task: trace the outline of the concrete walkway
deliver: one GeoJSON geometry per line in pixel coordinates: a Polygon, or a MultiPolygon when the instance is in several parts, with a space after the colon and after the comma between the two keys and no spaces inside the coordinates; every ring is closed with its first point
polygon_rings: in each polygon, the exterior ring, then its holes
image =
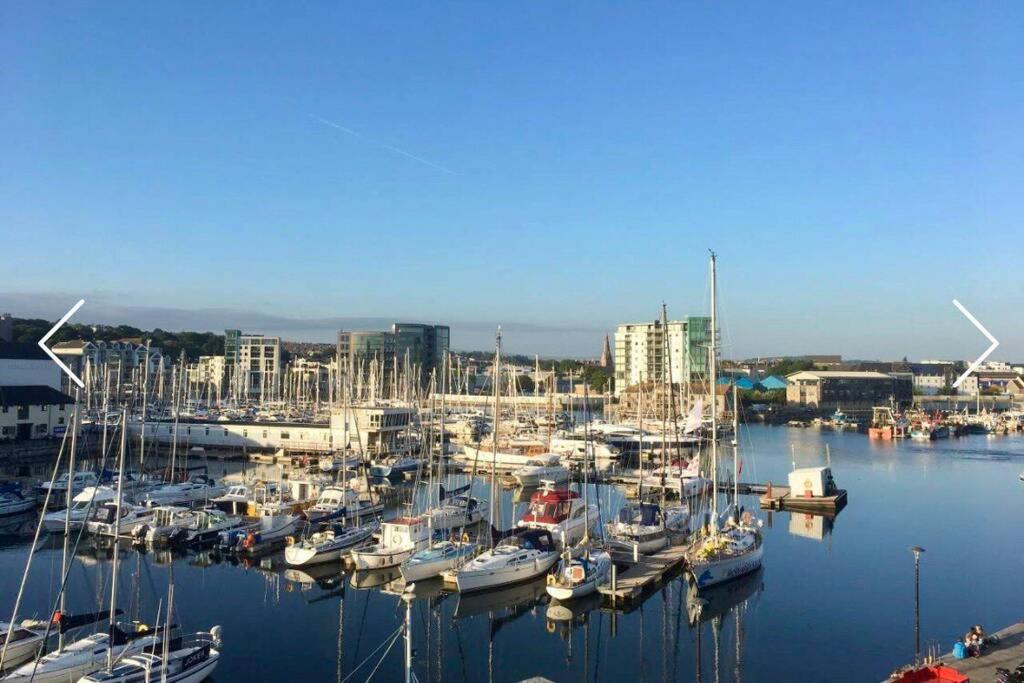
{"type": "Polygon", "coordinates": [[[1012,670],[1024,662],[1024,622],[1020,622],[990,635],[998,636],[999,642],[985,650],[981,657],[956,660],[950,652],[939,659],[942,663],[954,668],[969,677],[972,683],[988,683],[995,680],[997,667],[1012,670]]]}

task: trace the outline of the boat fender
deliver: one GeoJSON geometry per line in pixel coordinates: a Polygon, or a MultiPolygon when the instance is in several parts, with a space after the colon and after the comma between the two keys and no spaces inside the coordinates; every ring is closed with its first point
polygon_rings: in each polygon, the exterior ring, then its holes
{"type": "Polygon", "coordinates": [[[471,540],[468,533],[464,532],[462,535],[461,539],[463,543],[467,543],[471,540]]]}
{"type": "Polygon", "coordinates": [[[217,648],[221,647],[222,641],[222,627],[219,625],[215,625],[217,626],[212,627],[210,633],[212,637],[214,643],[217,648]]]}
{"type": "Polygon", "coordinates": [[[555,585],[557,580],[555,575],[553,574],[548,574],[547,577],[547,585],[555,585]]]}
{"type": "Polygon", "coordinates": [[[255,544],[256,538],[254,533],[250,532],[245,538],[242,543],[242,547],[245,549],[251,549],[255,544]]]}
{"type": "Polygon", "coordinates": [[[287,546],[292,546],[294,545],[296,541],[294,537],[290,535],[285,538],[286,547],[287,546]]]}

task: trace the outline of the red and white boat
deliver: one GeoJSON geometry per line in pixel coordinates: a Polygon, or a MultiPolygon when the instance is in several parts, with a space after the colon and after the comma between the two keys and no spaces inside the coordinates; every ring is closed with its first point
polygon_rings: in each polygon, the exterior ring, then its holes
{"type": "Polygon", "coordinates": [[[572,546],[577,544],[585,534],[599,520],[599,512],[596,505],[587,505],[578,493],[565,489],[546,488],[536,492],[531,496],[528,510],[518,522],[519,528],[530,528],[548,530],[558,544],[572,546]]]}

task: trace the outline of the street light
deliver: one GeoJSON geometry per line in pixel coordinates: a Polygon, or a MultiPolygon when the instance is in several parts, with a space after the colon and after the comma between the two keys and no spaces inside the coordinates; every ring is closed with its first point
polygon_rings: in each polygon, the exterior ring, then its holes
{"type": "Polygon", "coordinates": [[[914,572],[915,592],[915,663],[920,662],[920,593],[919,589],[920,581],[920,558],[925,549],[919,546],[914,546],[910,548],[914,555],[914,560],[915,568],[914,572]]]}

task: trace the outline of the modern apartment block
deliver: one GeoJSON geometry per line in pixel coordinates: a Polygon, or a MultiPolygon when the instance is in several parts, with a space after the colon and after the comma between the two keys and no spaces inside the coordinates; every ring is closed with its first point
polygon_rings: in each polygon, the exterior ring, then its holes
{"type": "Polygon", "coordinates": [[[420,385],[426,385],[434,371],[440,372],[450,344],[450,330],[448,326],[413,323],[395,323],[390,331],[351,331],[339,330],[337,338],[337,354],[339,369],[344,373],[368,372],[372,364],[376,366],[385,378],[390,378],[396,366],[401,371],[408,366],[411,371],[418,371],[420,385]]]}
{"type": "Polygon", "coordinates": [[[235,395],[264,399],[275,399],[280,396],[281,360],[281,338],[257,334],[243,333],[239,330],[225,330],[224,370],[235,395]]]}
{"type": "Polygon", "coordinates": [[[619,325],[616,330],[614,359],[615,371],[615,392],[617,396],[630,386],[649,381],[681,383],[706,379],[709,371],[708,354],[710,343],[710,318],[703,316],[687,316],[680,320],[670,321],[663,325],[661,321],[619,325]]]}

